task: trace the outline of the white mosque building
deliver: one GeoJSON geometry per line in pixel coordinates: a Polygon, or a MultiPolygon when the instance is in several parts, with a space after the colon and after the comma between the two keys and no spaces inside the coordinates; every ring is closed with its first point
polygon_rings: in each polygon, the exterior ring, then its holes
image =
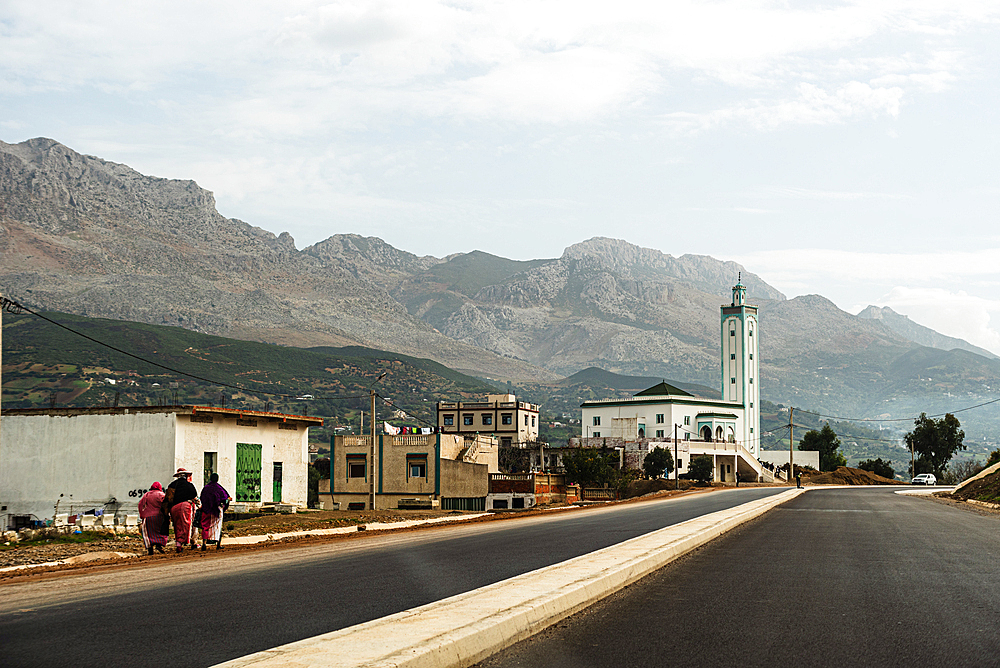
{"type": "Polygon", "coordinates": [[[609,445],[621,443],[627,452],[636,443],[642,452],[655,447],[675,448],[676,433],[677,465],[679,473],[685,473],[691,457],[704,454],[713,456],[715,481],[728,482],[756,480],[765,475],[758,459],[760,455],[758,320],[756,306],[746,304],[746,289],[740,281],[733,289],[732,304],[721,306],[720,347],[721,398],[717,401],[698,397],[663,382],[629,398],[587,401],[582,404],[582,437],[585,444],[594,445],[597,438],[609,445]]]}

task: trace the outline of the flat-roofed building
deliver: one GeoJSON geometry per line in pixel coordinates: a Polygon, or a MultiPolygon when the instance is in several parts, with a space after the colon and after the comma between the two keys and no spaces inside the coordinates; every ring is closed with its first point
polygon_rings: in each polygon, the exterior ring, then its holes
{"type": "Polygon", "coordinates": [[[269,502],[307,506],[308,470],[308,428],[322,425],[322,418],[269,412],[195,406],[22,409],[3,410],[3,433],[0,442],[0,501],[11,515],[33,515],[38,519],[52,518],[57,499],[60,513],[101,509],[119,514],[136,513],[138,501],[155,480],[167,486],[178,467],[190,470],[199,491],[213,472],[236,502],[256,507],[269,502]]]}
{"type": "Polygon", "coordinates": [[[485,401],[473,402],[438,402],[437,407],[437,424],[440,432],[444,434],[457,434],[471,436],[475,434],[491,434],[496,436],[500,446],[505,447],[523,445],[537,441],[539,425],[539,405],[517,401],[515,394],[489,394],[485,401]]]}

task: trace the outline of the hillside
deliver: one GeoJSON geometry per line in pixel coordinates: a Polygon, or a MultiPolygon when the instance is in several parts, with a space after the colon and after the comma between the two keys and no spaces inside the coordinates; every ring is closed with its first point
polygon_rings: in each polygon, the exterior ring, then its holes
{"type": "MultiPolygon", "coordinates": [[[[278,235],[218,214],[212,194],[192,182],[149,177],[122,165],[82,155],[50,139],[34,139],[15,145],[0,143],[0,291],[38,309],[164,325],[236,339],[289,345],[299,348],[361,346],[431,360],[476,377],[540,388],[593,366],[617,374],[717,386],[719,306],[731,300],[731,287],[740,275],[751,302],[761,306],[761,395],[774,402],[852,417],[903,417],[952,409],[994,399],[1000,383],[1000,361],[972,350],[942,351],[911,339],[928,332],[902,326],[883,309],[879,318],[852,316],[817,294],[789,299],[742,266],[705,256],[673,255],[602,236],[569,245],[558,259],[512,260],[477,251],[444,257],[418,256],[373,237],[339,233],[300,251],[287,233],[278,235]]],[[[1000,423],[997,407],[967,414],[969,438],[993,442],[1000,423]]],[[[570,396],[573,391],[558,388],[539,390],[539,396],[570,396]]]]}
{"type": "Polygon", "coordinates": [[[870,305],[859,313],[857,317],[864,319],[880,320],[897,333],[909,340],[924,346],[945,350],[961,349],[991,359],[998,359],[998,356],[985,349],[971,344],[961,339],[947,336],[914,322],[907,316],[899,314],[888,307],[877,307],[870,305]]]}
{"type": "MultiPolygon", "coordinates": [[[[359,411],[369,412],[369,389],[381,373],[387,374],[376,386],[378,393],[427,423],[411,422],[414,426],[436,423],[435,401],[478,398],[494,388],[433,361],[359,347],[302,349],[205,335],[180,328],[49,313],[44,315],[90,337],[158,363],[214,382],[207,382],[147,364],[76,335],[29,314],[16,315],[8,313],[3,316],[3,409],[54,404],[60,406],[146,405],[183,403],[208,404],[318,415],[331,419],[325,430],[317,431],[316,439],[339,424],[359,426],[359,411]]],[[[382,404],[379,411],[387,417],[390,409],[382,404]]]]}
{"type": "Polygon", "coordinates": [[[435,358],[448,366],[498,377],[554,378],[542,369],[449,339],[412,315],[364,272],[364,263],[333,260],[363,252],[404,272],[424,268],[435,262],[400,252],[384,244],[353,238],[353,243],[330,244],[300,252],[287,232],[279,236],[217,213],[213,195],[193,182],[146,177],[126,166],[79,154],[50,139],[35,139],[14,145],[0,143],[0,290],[30,305],[50,310],[156,324],[177,325],[191,330],[237,338],[299,346],[358,345],[435,358]]]}

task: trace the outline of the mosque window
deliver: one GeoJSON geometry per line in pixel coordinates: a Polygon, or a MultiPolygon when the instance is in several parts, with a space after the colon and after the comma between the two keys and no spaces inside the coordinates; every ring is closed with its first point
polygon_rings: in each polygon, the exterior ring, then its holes
{"type": "Polygon", "coordinates": [[[730,329],[730,336],[735,337],[735,330],[730,329]]]}
{"type": "Polygon", "coordinates": [[[736,358],[736,357],[735,353],[731,353],[730,358],[731,360],[735,360],[736,358]]]}
{"type": "Polygon", "coordinates": [[[736,381],[735,377],[731,377],[731,384],[735,384],[736,382],[736,381]]]}

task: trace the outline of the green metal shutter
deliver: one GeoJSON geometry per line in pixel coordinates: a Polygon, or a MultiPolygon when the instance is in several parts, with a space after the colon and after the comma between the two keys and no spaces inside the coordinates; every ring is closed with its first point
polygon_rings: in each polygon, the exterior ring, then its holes
{"type": "Polygon", "coordinates": [[[236,500],[242,502],[260,502],[261,496],[262,445],[258,444],[237,443],[236,454],[236,500]]]}

